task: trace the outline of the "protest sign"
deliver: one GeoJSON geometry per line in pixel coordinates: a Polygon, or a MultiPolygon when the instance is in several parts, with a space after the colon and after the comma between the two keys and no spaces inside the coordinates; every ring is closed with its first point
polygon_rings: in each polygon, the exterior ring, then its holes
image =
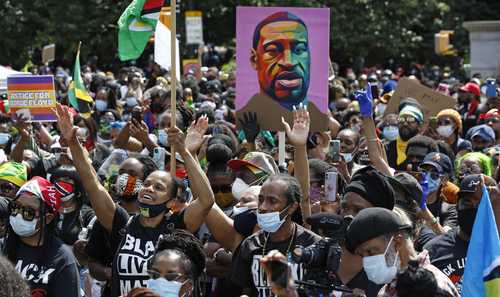
{"type": "Polygon", "coordinates": [[[284,117],[287,122],[292,123],[292,114],[293,106],[302,103],[308,106],[311,119],[311,131],[327,130],[328,92],[329,54],[329,20],[330,12],[328,8],[237,7],[237,66],[238,72],[236,86],[236,109],[238,119],[243,120],[246,113],[255,112],[261,129],[279,131],[284,129],[280,117],[284,117]]]}
{"type": "Polygon", "coordinates": [[[203,37],[203,32],[202,11],[186,11],[185,16],[186,38],[186,44],[204,44],[203,37]]]}
{"type": "Polygon", "coordinates": [[[7,79],[7,90],[10,109],[14,117],[21,117],[29,122],[49,122],[56,121],[56,117],[52,110],[56,105],[56,99],[53,76],[49,75],[40,76],[26,75],[21,75],[17,76],[9,76],[7,79]]]}
{"type": "Polygon", "coordinates": [[[185,59],[182,61],[183,67],[183,73],[184,77],[188,77],[186,76],[191,75],[193,76],[197,79],[201,79],[201,66],[198,59],[185,59]]]}
{"type": "Polygon", "coordinates": [[[421,84],[415,80],[407,78],[403,78],[399,80],[396,90],[389,102],[384,115],[392,113],[398,113],[398,107],[402,98],[410,97],[416,99],[422,106],[424,114],[424,120],[427,121],[429,117],[435,116],[440,110],[451,108],[455,108],[456,101],[451,97],[433,90],[421,84]]]}
{"type": "Polygon", "coordinates": [[[45,46],[44,46],[42,50],[42,60],[43,64],[45,64],[51,62],[55,60],[55,44],[50,44],[45,46]]]}

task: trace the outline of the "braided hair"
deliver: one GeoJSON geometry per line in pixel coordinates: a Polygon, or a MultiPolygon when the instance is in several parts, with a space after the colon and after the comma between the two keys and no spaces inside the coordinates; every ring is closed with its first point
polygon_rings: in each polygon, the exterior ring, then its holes
{"type": "Polygon", "coordinates": [[[200,240],[190,233],[184,230],[178,229],[172,232],[172,233],[160,236],[156,246],[155,253],[148,263],[148,268],[150,268],[157,259],[162,256],[166,256],[173,253],[179,256],[182,262],[182,265],[189,279],[192,280],[194,289],[194,296],[201,296],[203,291],[201,287],[201,278],[204,274],[205,266],[205,255],[200,240]]]}

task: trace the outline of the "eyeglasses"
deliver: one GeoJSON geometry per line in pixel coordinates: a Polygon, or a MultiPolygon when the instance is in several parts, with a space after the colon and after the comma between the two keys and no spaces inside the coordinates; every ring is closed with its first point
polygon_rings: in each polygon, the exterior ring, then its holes
{"type": "Polygon", "coordinates": [[[18,215],[16,214],[21,214],[24,220],[28,221],[32,221],[34,219],[39,217],[39,211],[31,208],[22,206],[19,204],[15,202],[11,202],[10,205],[10,209],[11,215],[16,216],[18,215]]]}
{"type": "Polygon", "coordinates": [[[161,277],[162,277],[169,281],[177,281],[182,280],[186,278],[183,274],[175,272],[166,273],[165,275],[161,275],[158,271],[152,270],[147,270],[147,272],[150,278],[153,279],[157,279],[161,277]]]}
{"type": "Polygon", "coordinates": [[[1,183],[0,186],[0,191],[3,193],[7,193],[11,192],[16,191],[16,187],[13,185],[9,183],[1,183]]]}
{"type": "Polygon", "coordinates": [[[411,117],[399,117],[398,120],[399,123],[402,124],[406,123],[408,124],[412,124],[418,121],[415,118],[411,117]]]}

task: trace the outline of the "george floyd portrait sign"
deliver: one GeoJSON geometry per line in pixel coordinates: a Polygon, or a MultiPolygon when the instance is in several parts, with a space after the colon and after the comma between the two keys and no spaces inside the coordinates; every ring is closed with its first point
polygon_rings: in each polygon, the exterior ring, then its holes
{"type": "Polygon", "coordinates": [[[322,131],[327,129],[329,53],[329,19],[330,13],[328,8],[291,8],[269,7],[237,7],[237,65],[236,102],[237,118],[243,120],[246,113],[255,113],[261,129],[277,131],[283,130],[281,116],[291,124],[293,106],[297,106],[301,103],[307,105],[311,118],[311,131],[322,131]]]}

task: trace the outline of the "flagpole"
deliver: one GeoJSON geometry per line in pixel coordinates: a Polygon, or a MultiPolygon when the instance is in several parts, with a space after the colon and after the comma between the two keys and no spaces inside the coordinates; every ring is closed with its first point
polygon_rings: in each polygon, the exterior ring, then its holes
{"type": "Polygon", "coordinates": [[[79,55],[82,42],[80,40],[78,44],[77,55],[79,55]]]}
{"type": "MultiPolygon", "coordinates": [[[[176,82],[177,84],[176,71],[177,66],[176,63],[176,9],[176,0],[171,0],[171,8],[170,12],[171,22],[171,66],[170,72],[171,80],[171,127],[176,127],[176,82]]],[[[171,175],[175,177],[176,167],[176,163],[175,150],[173,145],[171,145],[170,170],[171,175]]]]}

